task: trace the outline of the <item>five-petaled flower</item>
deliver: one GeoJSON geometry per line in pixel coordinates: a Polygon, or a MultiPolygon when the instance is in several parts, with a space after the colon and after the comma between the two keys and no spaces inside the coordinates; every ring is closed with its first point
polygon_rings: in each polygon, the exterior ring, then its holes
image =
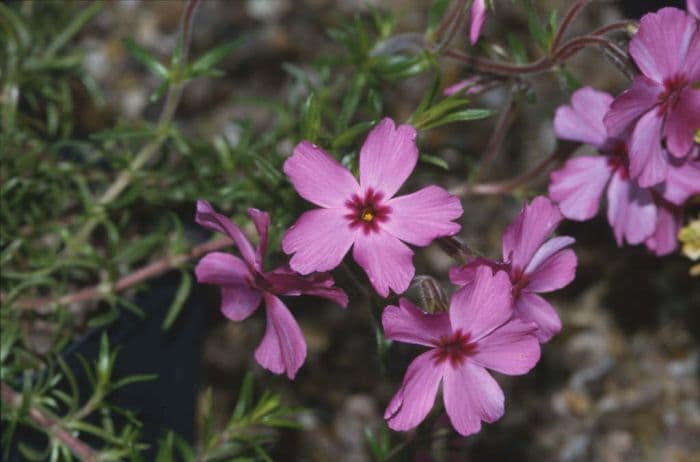
{"type": "Polygon", "coordinates": [[[421,354],[409,365],[401,387],[389,404],[384,415],[391,429],[403,431],[415,428],[426,416],[434,403],[441,381],[445,408],[452,424],[459,433],[466,436],[480,431],[482,421],[492,423],[504,414],[504,396],[502,390],[486,369],[509,375],[525,374],[534,367],[540,356],[540,346],[534,334],[536,326],[513,317],[511,286],[508,275],[502,271],[493,272],[490,268],[482,266],[476,269],[472,283],[458,290],[452,297],[448,313],[427,314],[402,298],[398,306],[389,306],[383,311],[382,321],[386,338],[402,342],[426,346],[431,349],[421,354]]]}
{"type": "Polygon", "coordinates": [[[221,289],[221,312],[232,321],[241,321],[249,317],[265,299],[267,322],[264,338],[256,350],[255,357],[261,366],[277,374],[285,373],[292,380],[306,358],[306,345],[300,328],[287,308],[277,295],[314,295],[329,299],[345,307],[349,301],[343,289],[333,287],[335,281],[327,274],[316,274],[305,277],[295,273],[285,266],[268,272],[263,271],[263,262],[267,247],[270,218],[268,213],[252,208],[248,210],[249,216],[254,223],[259,236],[259,244],[255,249],[240,229],[231,220],[216,212],[207,201],[199,200],[197,204],[196,222],[206,228],[226,235],[234,241],[243,259],[227,253],[213,252],[204,256],[194,270],[199,282],[218,285],[221,289]]]}
{"type": "Polygon", "coordinates": [[[696,131],[700,129],[700,90],[696,87],[700,80],[700,32],[697,19],[684,11],[669,7],[646,15],[641,19],[639,29],[629,46],[629,52],[643,74],[635,78],[630,88],[615,99],[604,120],[611,136],[624,138],[625,131],[631,131],[629,142],[629,173],[643,187],[650,187],[662,182],[667,176],[671,161],[689,157],[693,151],[697,152],[698,148],[694,140],[696,131]]]}
{"type": "Polygon", "coordinates": [[[530,205],[526,204],[520,214],[508,227],[503,235],[502,248],[502,262],[496,262],[481,257],[460,267],[456,267],[450,270],[450,278],[454,284],[465,285],[473,284],[477,273],[483,267],[488,267],[495,271],[503,270],[509,273],[514,304],[515,315],[524,321],[536,323],[536,335],[541,342],[545,342],[561,330],[561,320],[553,307],[538,294],[553,291],[566,286],[574,279],[577,262],[576,254],[569,248],[575,241],[572,237],[562,236],[546,240],[563,218],[558,208],[543,196],[537,196],[530,205]]]}
{"type": "Polygon", "coordinates": [[[296,146],[294,153],[284,164],[284,169],[299,194],[307,200],[321,207],[305,212],[286,233],[282,242],[282,249],[291,256],[290,267],[303,275],[315,271],[327,271],[337,267],[352,245],[354,259],[366,272],[372,285],[381,296],[387,297],[390,289],[399,294],[406,290],[415,272],[412,261],[413,251],[402,242],[424,247],[436,238],[456,234],[461,227],[452,221],[460,217],[463,211],[459,200],[438,186],[429,186],[414,193],[398,197],[393,197],[413,170],[418,160],[415,129],[409,125],[396,126],[390,118],[384,118],[369,134],[359,153],[359,184],[350,172],[320,148],[305,140],[296,146]]]}
{"type": "Polygon", "coordinates": [[[627,148],[630,142],[628,133],[615,137],[609,137],[603,120],[613,100],[612,96],[586,86],[574,93],[570,104],[557,109],[554,122],[555,132],[559,138],[590,144],[599,150],[602,156],[583,156],[567,161],[562,168],[552,173],[548,196],[558,204],[562,213],[568,219],[583,221],[592,218],[597,212],[602,193],[607,186],[607,217],[619,246],[626,240],[630,244],[645,243],[649,249],[658,255],[668,254],[677,248],[676,236],[681,224],[681,205],[694,194],[700,193],[700,162],[692,159],[670,161],[665,181],[650,188],[641,187],[634,179],[630,178],[627,148]]]}

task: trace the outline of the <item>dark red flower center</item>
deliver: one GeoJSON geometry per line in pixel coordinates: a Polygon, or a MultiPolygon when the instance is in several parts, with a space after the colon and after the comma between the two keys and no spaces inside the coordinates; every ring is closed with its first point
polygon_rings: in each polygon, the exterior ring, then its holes
{"type": "Polygon", "coordinates": [[[475,354],[477,347],[477,342],[470,342],[470,333],[464,333],[459,329],[450,335],[442,336],[435,344],[436,349],[435,360],[438,365],[448,360],[453,367],[459,366],[466,358],[475,354]]]}
{"type": "Polygon", "coordinates": [[[371,231],[378,231],[379,227],[379,223],[387,221],[391,211],[390,207],[382,203],[383,195],[381,192],[376,192],[369,187],[362,198],[359,194],[354,194],[345,204],[348,208],[350,212],[344,216],[349,220],[349,227],[354,228],[360,226],[365,234],[371,231]]]}
{"type": "Polygon", "coordinates": [[[518,299],[520,295],[522,290],[529,284],[529,278],[524,274],[524,270],[516,268],[511,271],[512,295],[514,300],[518,299]]]}
{"type": "Polygon", "coordinates": [[[625,178],[629,178],[629,163],[627,147],[625,142],[620,140],[615,140],[611,146],[606,148],[605,150],[608,155],[608,164],[613,170],[618,172],[625,178]]]}
{"type": "Polygon", "coordinates": [[[687,86],[689,82],[685,76],[681,74],[677,74],[664,80],[664,91],[658,98],[658,112],[659,116],[667,115],[670,110],[678,103],[681,91],[687,86]]]}

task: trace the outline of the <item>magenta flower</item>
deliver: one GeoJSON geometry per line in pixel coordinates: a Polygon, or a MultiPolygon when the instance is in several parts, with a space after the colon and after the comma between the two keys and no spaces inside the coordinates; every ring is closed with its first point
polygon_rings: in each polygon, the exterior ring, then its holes
{"type": "Polygon", "coordinates": [[[414,275],[413,251],[402,242],[424,247],[437,237],[457,234],[461,226],[452,221],[462,215],[462,207],[458,199],[440,187],[429,186],[414,193],[398,197],[393,197],[413,170],[418,158],[415,129],[409,125],[396,126],[390,118],[384,118],[369,134],[359,154],[360,181],[359,185],[351,173],[320,148],[305,140],[296,146],[294,153],[284,164],[284,169],[299,194],[307,200],[321,207],[304,213],[283,237],[282,248],[288,254],[293,254],[289,265],[296,271],[305,274],[315,271],[327,271],[337,267],[352,245],[354,259],[366,272],[372,285],[381,296],[386,297],[391,287],[397,294],[405,291],[414,275]]]}
{"type": "Polygon", "coordinates": [[[278,295],[314,295],[329,299],[345,307],[349,301],[343,289],[333,287],[335,281],[327,274],[317,274],[305,277],[298,275],[285,266],[266,273],[262,267],[268,239],[269,214],[252,208],[247,211],[256,228],[259,236],[258,246],[254,248],[244,234],[231,220],[215,212],[207,201],[199,200],[197,204],[196,222],[205,228],[228,235],[238,248],[243,259],[227,253],[212,252],[204,256],[195,268],[196,279],[201,283],[220,285],[222,298],[221,311],[230,320],[241,321],[249,317],[258,307],[263,299],[266,305],[267,325],[264,337],[255,353],[256,360],[263,367],[277,374],[285,373],[292,380],[306,358],[306,344],[300,329],[293,317],[278,295]]]}
{"type": "Polygon", "coordinates": [[[421,354],[409,365],[401,387],[389,404],[384,415],[391,429],[403,431],[415,428],[426,416],[434,403],[441,381],[445,408],[454,428],[462,435],[469,435],[480,431],[482,421],[492,423],[504,414],[504,396],[502,390],[486,369],[509,375],[526,374],[538,362],[540,355],[539,343],[534,335],[535,325],[513,318],[511,286],[508,276],[502,271],[494,273],[488,267],[479,267],[475,272],[473,283],[460,289],[453,295],[448,313],[428,315],[403,298],[399,302],[399,306],[387,306],[383,312],[382,321],[386,339],[425,346],[431,349],[421,354]]]}
{"type": "Polygon", "coordinates": [[[469,37],[471,45],[475,45],[479,38],[486,18],[486,5],[485,0],[474,0],[470,9],[470,20],[471,18],[469,37]]]}
{"type": "Polygon", "coordinates": [[[632,131],[629,143],[629,173],[643,188],[658,184],[666,178],[671,161],[669,153],[676,159],[686,159],[693,149],[695,132],[700,128],[700,90],[695,86],[700,80],[700,33],[697,19],[677,8],[663,8],[657,12],[645,15],[641,20],[639,29],[629,46],[629,51],[643,75],[636,77],[630,88],[615,99],[604,120],[609,134],[615,137],[624,137],[625,131],[632,131]]]}
{"type": "Polygon", "coordinates": [[[572,96],[571,105],[558,107],[554,122],[555,132],[559,138],[590,144],[599,150],[602,156],[584,156],[568,160],[562,168],[552,173],[548,196],[558,204],[562,213],[566,218],[583,222],[596,215],[603,191],[607,188],[608,220],[613,230],[618,246],[626,241],[632,245],[645,242],[650,250],[659,256],[675,250],[677,241],[674,237],[669,240],[672,222],[676,228],[680,226],[680,206],[691,196],[700,192],[700,164],[695,159],[670,161],[665,181],[651,188],[642,188],[630,176],[627,152],[628,138],[625,133],[617,137],[609,137],[603,120],[613,100],[609,94],[587,87],[576,91],[572,96]],[[653,235],[658,236],[650,241],[653,235]]]}
{"type": "Polygon", "coordinates": [[[565,287],[575,278],[577,259],[573,250],[567,248],[576,241],[571,237],[563,236],[546,240],[563,218],[557,207],[543,196],[537,196],[530,205],[525,205],[514,222],[510,224],[503,235],[502,252],[503,262],[496,262],[483,258],[478,258],[462,266],[450,269],[450,278],[454,284],[471,285],[481,267],[490,267],[493,271],[504,270],[510,277],[515,315],[526,322],[534,322],[537,327],[536,335],[540,342],[546,342],[561,330],[561,320],[553,307],[537,293],[549,292],[565,287]]]}

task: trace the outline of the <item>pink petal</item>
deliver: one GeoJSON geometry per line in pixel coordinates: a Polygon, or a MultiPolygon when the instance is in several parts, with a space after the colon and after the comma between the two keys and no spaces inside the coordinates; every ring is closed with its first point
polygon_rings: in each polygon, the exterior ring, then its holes
{"type": "Polygon", "coordinates": [[[585,87],[578,90],[572,95],[571,106],[561,106],[557,109],[554,121],[554,129],[558,138],[581,142],[602,148],[608,138],[607,131],[603,118],[608,111],[613,100],[612,96],[604,92],[598,91],[590,87],[585,87]]]}
{"type": "Polygon", "coordinates": [[[633,131],[629,148],[630,170],[630,175],[637,180],[638,184],[643,187],[651,187],[663,181],[666,177],[668,169],[668,162],[667,155],[661,144],[661,130],[663,119],[658,115],[656,110],[652,110],[640,118],[633,131]]]}
{"type": "Polygon", "coordinates": [[[562,326],[561,320],[553,307],[539,295],[523,291],[515,303],[516,307],[516,316],[526,323],[533,322],[538,326],[535,334],[540,342],[543,343],[548,341],[561,330],[562,326]]]}
{"type": "Polygon", "coordinates": [[[692,39],[697,27],[696,20],[681,10],[674,8],[664,8],[654,13],[645,14],[640,21],[639,30],[629,45],[629,52],[644,75],[659,83],[681,71],[692,39]]]}
{"type": "Polygon", "coordinates": [[[287,267],[280,267],[263,275],[268,284],[270,284],[271,288],[270,292],[280,295],[294,296],[305,295],[310,295],[325,298],[334,302],[345,308],[348,303],[348,297],[344,290],[334,286],[335,282],[331,275],[327,273],[315,273],[307,276],[303,276],[293,271],[287,267]]]}
{"type": "MultiPolygon", "coordinates": [[[[566,286],[574,280],[576,272],[577,260],[576,254],[570,249],[556,252],[539,264],[532,273],[528,275],[529,282],[523,290],[533,292],[547,292],[559,289],[566,286]]],[[[555,238],[559,240],[564,238],[555,238]]]]}
{"type": "Polygon", "coordinates": [[[392,340],[427,346],[434,346],[436,341],[443,336],[448,335],[452,332],[448,313],[434,314],[425,313],[408,300],[400,297],[399,306],[387,305],[382,314],[382,323],[385,337],[392,340]]]}
{"type": "Polygon", "coordinates": [[[689,13],[693,15],[696,19],[700,19],[700,0],[687,0],[687,9],[689,13]]]}
{"type": "Polygon", "coordinates": [[[688,160],[678,165],[670,163],[666,181],[657,187],[664,199],[676,205],[681,205],[692,196],[700,193],[700,162],[693,160],[688,160]]]}
{"type": "Polygon", "coordinates": [[[443,394],[446,410],[452,424],[456,431],[464,436],[476,433],[481,429],[481,421],[492,423],[501,418],[504,412],[504,395],[498,384],[483,367],[467,361],[457,368],[446,368],[443,381],[443,394]]]}
{"type": "Polygon", "coordinates": [[[343,208],[347,200],[360,189],[357,182],[350,172],[332,157],[319,147],[307,141],[302,141],[295,147],[293,155],[285,161],[283,169],[299,194],[305,199],[319,206],[329,208],[343,208]]]}
{"type": "Polygon", "coordinates": [[[502,249],[504,261],[511,262],[514,269],[525,269],[537,250],[563,219],[561,212],[549,199],[543,196],[538,196],[529,205],[525,204],[517,218],[509,225],[504,234],[502,249]]]}
{"type": "Polygon", "coordinates": [[[433,240],[442,236],[450,236],[459,232],[460,225],[451,221],[461,217],[463,210],[459,198],[451,195],[444,189],[436,186],[429,186],[414,193],[391,199],[387,204],[391,209],[389,220],[380,226],[396,237],[411,244],[419,246],[426,246],[433,240]]]}
{"type": "Polygon", "coordinates": [[[607,214],[608,220],[614,231],[617,243],[620,247],[625,239],[630,244],[639,244],[649,237],[655,228],[656,216],[656,208],[649,190],[641,188],[618,172],[614,174],[608,189],[608,209],[607,214]]]}
{"type": "Polygon", "coordinates": [[[256,289],[243,285],[237,286],[221,286],[221,303],[220,310],[225,317],[233,321],[241,321],[248,318],[259,306],[262,299],[262,292],[256,289]]]}
{"type": "Polygon", "coordinates": [[[360,184],[364,190],[371,188],[384,194],[385,199],[391,198],[406,180],[415,167],[418,157],[418,150],[416,144],[416,129],[409,125],[401,125],[396,127],[394,121],[389,118],[384,118],[370,132],[361,149],[359,156],[360,184]]]}
{"type": "Polygon", "coordinates": [[[315,209],[303,213],[294,225],[289,228],[283,237],[282,244],[283,251],[289,255],[294,254],[290,261],[291,268],[300,273],[307,274],[316,271],[328,271],[338,266],[351,246],[356,234],[349,226],[348,221],[345,217],[346,211],[342,209],[315,209]]]}
{"type": "Polygon", "coordinates": [[[497,271],[506,269],[504,265],[482,257],[478,257],[473,260],[461,266],[453,267],[449,270],[449,278],[453,284],[465,286],[472,283],[476,276],[477,267],[484,266],[490,267],[494,273],[497,271]]]}
{"type": "Polygon", "coordinates": [[[682,221],[682,208],[668,204],[662,204],[657,210],[657,219],[655,231],[645,242],[646,247],[656,255],[659,256],[667,255],[675,251],[678,246],[678,233],[680,229],[682,221]]]}
{"type": "Polygon", "coordinates": [[[668,151],[676,157],[681,158],[686,157],[694,144],[695,131],[700,130],[700,90],[696,90],[691,88],[686,88],[679,94],[677,103],[669,112],[664,125],[664,133],[666,137],[667,147],[668,151]]]}
{"type": "Polygon", "coordinates": [[[267,319],[266,331],[262,341],[256,350],[255,357],[260,365],[274,373],[279,374],[286,372],[289,379],[293,379],[306,358],[306,344],[298,324],[282,301],[267,292],[265,296],[267,319]]]}
{"type": "Polygon", "coordinates": [[[601,195],[612,173],[612,168],[609,164],[607,157],[601,156],[592,157],[588,156],[571,159],[566,162],[562,168],[550,174],[549,197],[558,204],[561,212],[567,219],[582,221],[590,219],[597,213],[601,195]]]}
{"type": "Polygon", "coordinates": [[[481,33],[486,16],[486,7],[485,0],[474,0],[471,6],[470,13],[471,20],[469,36],[471,45],[475,45],[481,33]]]}
{"type": "Polygon", "coordinates": [[[349,301],[347,293],[343,289],[336,287],[329,288],[316,286],[316,287],[307,288],[303,290],[302,294],[305,295],[315,296],[327,299],[339,305],[343,308],[347,307],[349,301]]]}
{"type": "Polygon", "coordinates": [[[540,357],[540,345],[535,334],[537,328],[534,323],[526,323],[516,318],[495,330],[479,342],[477,353],[471,359],[480,366],[508,375],[519,375],[527,373],[536,365],[540,357]]]}
{"type": "Polygon", "coordinates": [[[253,278],[246,264],[239,258],[229,254],[217,252],[213,252],[204,256],[195,267],[195,274],[199,283],[221,285],[221,311],[229,320],[240,321],[245,319],[251,315],[259,305],[262,298],[261,292],[250,285],[253,278]]]}
{"type": "Polygon", "coordinates": [[[433,359],[434,351],[430,350],[420,355],[410,364],[406,373],[401,387],[389,404],[384,415],[389,427],[396,431],[407,431],[419,425],[425,418],[433,405],[444,369],[444,365],[437,365],[433,359]]]}
{"type": "Polygon", "coordinates": [[[537,271],[540,266],[553,255],[561,250],[574,244],[576,239],[568,236],[560,236],[548,240],[539,248],[524,271],[525,274],[529,275],[537,271]]]}
{"type": "Polygon", "coordinates": [[[657,105],[660,96],[664,90],[664,86],[656,83],[644,76],[638,76],[634,80],[630,88],[617,97],[611,105],[610,110],[604,117],[604,121],[610,137],[621,137],[637,119],[657,105]]]}
{"type": "Polygon", "coordinates": [[[690,82],[696,82],[700,80],[700,25],[696,30],[696,31],[688,47],[688,51],[685,60],[684,66],[682,72],[690,82]]]}
{"type": "Polygon", "coordinates": [[[215,211],[208,201],[198,200],[195,221],[200,225],[208,229],[225,234],[232,239],[238,248],[244,260],[253,268],[260,270],[260,267],[256,266],[255,253],[250,242],[245,236],[238,226],[235,225],[231,220],[215,211]]]}
{"type": "Polygon", "coordinates": [[[239,258],[230,254],[219,252],[212,252],[205,255],[199,262],[195,268],[195,274],[199,283],[221,285],[249,285],[253,278],[247,265],[239,258]]]}
{"type": "Polygon", "coordinates": [[[270,217],[269,213],[261,211],[255,208],[249,208],[248,213],[255,226],[259,236],[259,242],[255,252],[255,258],[258,270],[261,270],[267,250],[268,240],[268,231],[270,223],[270,217]]]}
{"type": "Polygon", "coordinates": [[[458,290],[452,297],[449,313],[453,330],[460,329],[471,334],[471,339],[477,341],[510,319],[513,313],[512,301],[512,286],[508,275],[503,271],[499,271],[494,274],[491,268],[487,266],[481,266],[476,269],[476,274],[472,283],[458,290]]]}
{"type": "Polygon", "coordinates": [[[381,231],[366,234],[358,234],[353,251],[353,256],[356,262],[365,270],[372,285],[380,296],[387,297],[390,289],[399,294],[403,293],[408,287],[415,273],[415,269],[412,262],[413,251],[391,234],[381,231]]]}

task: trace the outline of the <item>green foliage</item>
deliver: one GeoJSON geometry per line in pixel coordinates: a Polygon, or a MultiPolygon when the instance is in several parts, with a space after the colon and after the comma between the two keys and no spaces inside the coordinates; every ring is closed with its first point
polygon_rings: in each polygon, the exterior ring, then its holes
{"type": "Polygon", "coordinates": [[[235,457],[249,457],[260,460],[271,460],[265,448],[273,439],[272,430],[282,428],[298,428],[299,424],[292,418],[296,410],[281,405],[279,396],[266,392],[255,400],[253,385],[254,381],[253,376],[249,373],[244,378],[238,400],[229,420],[224,429],[214,429],[211,419],[214,405],[210,389],[206,396],[206,404],[205,421],[202,426],[202,437],[203,445],[197,461],[224,460],[229,460],[235,457]]]}
{"type": "Polygon", "coordinates": [[[528,14],[528,27],[530,35],[534,42],[542,51],[547,52],[551,51],[551,48],[557,28],[557,14],[556,10],[552,10],[547,22],[543,23],[538,17],[530,0],[525,2],[528,14]]]}
{"type": "MultiPolygon", "coordinates": [[[[282,166],[295,143],[305,138],[325,147],[345,165],[356,171],[358,149],[366,133],[384,116],[387,88],[409,79],[424,78],[431,83],[407,120],[423,131],[491,116],[491,111],[472,107],[472,102],[461,94],[443,98],[438,55],[420,42],[395,32],[396,17],[373,7],[368,15],[340,19],[328,35],[340,51],[305,65],[285,63],[287,93],[280,102],[259,98],[234,100],[238,106],[254,105],[270,113],[271,124],[263,133],[248,119],[230,120],[236,136],[217,134],[207,138],[180,129],[175,122],[182,89],[194,79],[222,76],[217,66],[246,42],[240,37],[187,59],[187,44],[181,42],[169,59],[162,59],[130,37],[122,42],[130,57],[158,80],[150,102],[162,105],[159,119],[109,120],[87,126],[80,120],[81,112],[98,113],[104,99],[99,87],[82,65],[85,53],[75,44],[83,28],[103,8],[102,2],[0,2],[2,101],[0,115],[0,261],[2,265],[0,323],[0,380],[19,392],[22,401],[3,414],[3,448],[9,448],[20,425],[46,433],[46,446],[38,449],[20,442],[20,449],[27,460],[74,460],[70,447],[50,429],[38,424],[30,412],[39,410],[76,438],[95,440],[100,460],[143,460],[139,415],[110,405],[110,393],[135,382],[152,379],[152,375],[118,377],[113,374],[118,348],[103,335],[99,355],[94,364],[82,359],[82,371],[71,370],[62,358],[67,346],[86,329],[99,329],[118,321],[126,309],[144,318],[152,314],[130,301],[132,294],[148,287],[148,280],[129,285],[128,297],[118,285],[125,277],[159,261],[181,274],[180,285],[160,325],[166,331],[178,320],[194,282],[184,223],[192,223],[195,200],[206,199],[241,223],[249,221],[243,212],[251,206],[271,212],[270,248],[277,249],[283,232],[305,206],[282,173],[282,166]],[[34,344],[31,333],[34,325],[49,326],[42,349],[34,344]],[[91,396],[78,396],[77,375],[82,373],[92,384],[91,396]],[[70,297],[85,290],[93,290],[92,297],[81,301],[70,297]]],[[[215,405],[209,392],[199,443],[193,448],[176,433],[164,431],[155,460],[269,460],[268,450],[279,428],[295,427],[294,410],[284,406],[278,396],[265,392],[256,397],[252,376],[247,375],[230,421],[222,428],[215,428],[212,411],[215,405]]],[[[434,1],[426,37],[434,32],[450,2],[434,1]]],[[[392,449],[387,432],[368,440],[375,457],[392,449]]],[[[443,170],[448,166],[438,155],[422,153],[420,161],[443,170]]],[[[389,344],[377,329],[377,346],[382,358],[389,344]]]]}

